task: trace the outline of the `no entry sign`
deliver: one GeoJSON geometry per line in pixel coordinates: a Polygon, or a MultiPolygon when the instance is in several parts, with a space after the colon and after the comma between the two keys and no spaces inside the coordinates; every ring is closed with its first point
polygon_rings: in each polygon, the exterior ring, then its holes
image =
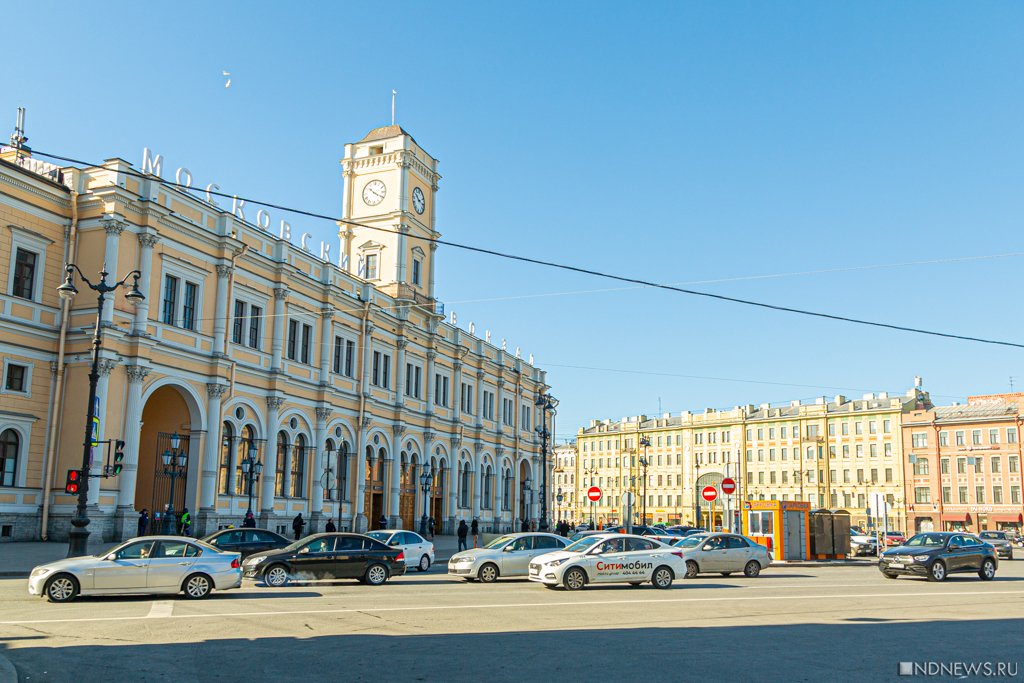
{"type": "Polygon", "coordinates": [[[732,495],[736,490],[736,482],[731,478],[724,478],[721,483],[721,490],[723,494],[728,495],[732,495]]]}
{"type": "Polygon", "coordinates": [[[717,489],[713,486],[708,485],[703,488],[701,494],[705,501],[714,501],[718,496],[717,489]]]}
{"type": "Polygon", "coordinates": [[[588,489],[587,494],[589,500],[596,502],[601,498],[602,492],[600,488],[596,486],[593,486],[588,489]]]}

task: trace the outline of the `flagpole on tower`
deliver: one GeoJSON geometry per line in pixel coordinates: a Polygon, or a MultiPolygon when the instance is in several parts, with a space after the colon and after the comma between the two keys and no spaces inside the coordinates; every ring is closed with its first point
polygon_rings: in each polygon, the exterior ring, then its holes
{"type": "Polygon", "coordinates": [[[397,91],[393,89],[392,91],[391,108],[391,126],[395,125],[395,102],[397,94],[397,91]]]}

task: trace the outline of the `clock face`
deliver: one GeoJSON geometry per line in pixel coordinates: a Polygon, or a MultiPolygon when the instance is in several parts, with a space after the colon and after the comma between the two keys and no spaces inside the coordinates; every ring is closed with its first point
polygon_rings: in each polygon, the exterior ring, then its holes
{"type": "Polygon", "coordinates": [[[425,207],[425,199],[423,191],[419,187],[415,187],[412,194],[412,200],[415,211],[419,214],[423,214],[425,207]]]}
{"type": "Polygon", "coordinates": [[[381,202],[386,196],[386,187],[382,181],[378,180],[372,180],[363,187],[362,197],[365,203],[370,206],[375,206],[381,202]]]}

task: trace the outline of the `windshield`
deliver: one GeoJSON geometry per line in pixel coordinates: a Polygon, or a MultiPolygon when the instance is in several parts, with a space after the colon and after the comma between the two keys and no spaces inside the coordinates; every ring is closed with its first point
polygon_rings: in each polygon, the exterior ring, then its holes
{"type": "Polygon", "coordinates": [[[603,539],[600,535],[592,535],[580,539],[566,547],[565,550],[569,552],[584,552],[595,545],[597,543],[603,539]]]}
{"type": "Polygon", "coordinates": [[[941,535],[924,533],[916,535],[907,541],[905,545],[913,547],[941,547],[945,545],[946,537],[941,535]]]}
{"type": "Polygon", "coordinates": [[[991,531],[986,532],[981,532],[979,535],[980,538],[991,539],[1005,539],[1005,532],[991,531]]]}
{"type": "Polygon", "coordinates": [[[703,543],[708,537],[704,535],[691,535],[674,543],[675,547],[686,548],[692,548],[697,547],[703,543]]]}
{"type": "Polygon", "coordinates": [[[510,535],[507,535],[496,538],[489,543],[484,546],[485,549],[498,549],[502,547],[516,538],[510,535]]]}
{"type": "Polygon", "coordinates": [[[366,533],[366,535],[377,540],[381,541],[386,543],[390,537],[392,533],[381,531],[374,531],[366,533]]]}

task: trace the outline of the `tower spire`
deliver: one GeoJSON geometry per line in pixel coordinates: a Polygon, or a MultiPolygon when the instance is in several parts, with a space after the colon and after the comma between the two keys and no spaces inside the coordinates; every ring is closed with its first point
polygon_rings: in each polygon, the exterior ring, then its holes
{"type": "Polygon", "coordinates": [[[395,124],[395,110],[397,91],[393,89],[392,91],[391,106],[391,125],[394,126],[395,124]]]}

